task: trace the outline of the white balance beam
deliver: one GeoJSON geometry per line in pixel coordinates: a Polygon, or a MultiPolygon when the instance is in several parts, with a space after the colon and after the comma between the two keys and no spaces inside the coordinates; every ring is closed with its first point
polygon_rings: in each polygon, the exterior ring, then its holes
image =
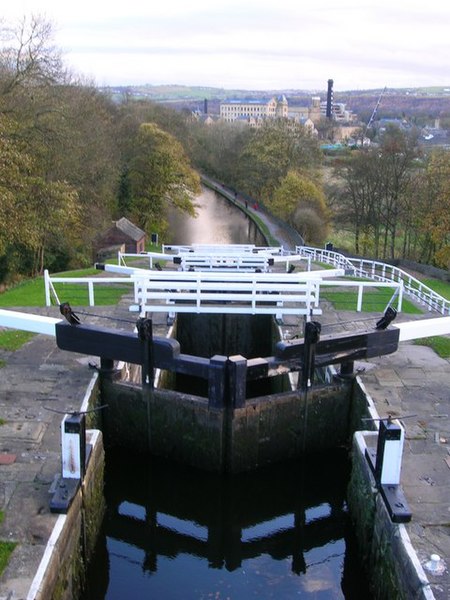
{"type": "Polygon", "coordinates": [[[400,330],[399,342],[434,336],[438,336],[450,334],[450,317],[442,317],[440,318],[436,318],[413,321],[395,324],[391,326],[400,330]]]}
{"type": "Polygon", "coordinates": [[[36,333],[40,333],[52,336],[56,335],[55,327],[62,319],[55,318],[9,310],[0,309],[0,326],[20,330],[28,331],[36,333]]]}

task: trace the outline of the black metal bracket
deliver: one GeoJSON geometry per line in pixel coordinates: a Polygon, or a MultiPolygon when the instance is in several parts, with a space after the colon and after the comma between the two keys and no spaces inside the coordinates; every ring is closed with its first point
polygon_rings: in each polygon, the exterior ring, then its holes
{"type": "Polygon", "coordinates": [[[303,390],[308,389],[313,383],[315,364],[316,347],[320,339],[321,325],[319,322],[314,321],[310,321],[305,323],[304,341],[303,345],[304,349],[303,356],[302,375],[299,381],[303,390]]]}

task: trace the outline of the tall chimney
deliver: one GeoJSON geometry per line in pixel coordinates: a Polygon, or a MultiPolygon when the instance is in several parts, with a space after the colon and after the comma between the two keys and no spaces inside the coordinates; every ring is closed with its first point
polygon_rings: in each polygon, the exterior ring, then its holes
{"type": "Polygon", "coordinates": [[[332,117],[333,92],[333,80],[329,78],[328,83],[327,99],[326,110],[326,117],[331,119],[332,117]]]}
{"type": "Polygon", "coordinates": [[[205,115],[208,114],[208,101],[205,97],[204,102],[204,113],[205,115]]]}

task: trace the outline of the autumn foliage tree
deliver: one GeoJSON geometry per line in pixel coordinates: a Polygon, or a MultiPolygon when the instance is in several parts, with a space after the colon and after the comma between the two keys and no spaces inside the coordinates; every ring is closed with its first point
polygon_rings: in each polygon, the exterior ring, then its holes
{"type": "Polygon", "coordinates": [[[267,120],[260,129],[255,129],[240,153],[239,161],[241,176],[240,187],[248,193],[265,201],[270,198],[282,180],[290,170],[305,170],[312,169],[320,163],[321,155],[317,141],[303,125],[284,119],[267,120]]]}
{"type": "Polygon", "coordinates": [[[425,184],[421,197],[426,201],[423,207],[423,218],[421,222],[421,231],[431,241],[433,252],[433,260],[440,267],[450,269],[450,157],[447,151],[435,151],[427,162],[425,184]]]}
{"type": "Polygon", "coordinates": [[[155,123],[143,123],[139,129],[133,146],[134,152],[129,163],[128,174],[130,184],[131,204],[131,214],[136,223],[149,233],[153,227],[158,231],[164,231],[166,224],[166,212],[168,207],[172,206],[191,215],[195,214],[194,196],[200,191],[200,180],[198,174],[191,168],[189,160],[181,144],[170,134],[162,130],[155,123]]]}
{"type": "Polygon", "coordinates": [[[292,170],[281,180],[279,187],[275,191],[268,205],[275,215],[284,220],[298,231],[308,245],[321,245],[328,234],[330,215],[322,189],[306,176],[292,170]]]}

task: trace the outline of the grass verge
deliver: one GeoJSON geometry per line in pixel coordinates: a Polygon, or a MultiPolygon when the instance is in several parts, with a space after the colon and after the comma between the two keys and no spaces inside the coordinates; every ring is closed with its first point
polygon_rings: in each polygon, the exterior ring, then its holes
{"type": "Polygon", "coordinates": [[[0,331],[0,348],[7,351],[14,351],[22,346],[32,338],[35,334],[30,332],[18,330],[8,329],[9,330],[0,331]]]}
{"type": "Polygon", "coordinates": [[[11,555],[13,551],[17,544],[14,542],[0,541],[0,575],[2,574],[8,563],[11,555]]]}
{"type": "MultiPolygon", "coordinates": [[[[364,291],[363,295],[362,308],[362,312],[376,312],[383,313],[392,297],[392,290],[383,288],[372,288],[364,291]]],[[[358,295],[356,291],[349,291],[340,289],[340,291],[334,291],[331,289],[325,289],[321,290],[321,298],[331,302],[336,310],[349,311],[356,311],[358,295]]],[[[420,314],[423,312],[411,302],[403,297],[402,306],[402,312],[408,314],[420,314]]],[[[396,308],[396,302],[395,300],[392,307],[396,308]]]]}
{"type": "Polygon", "coordinates": [[[442,336],[431,336],[433,337],[419,339],[415,343],[418,345],[426,346],[432,348],[440,357],[445,359],[450,357],[450,338],[442,336]]]}

